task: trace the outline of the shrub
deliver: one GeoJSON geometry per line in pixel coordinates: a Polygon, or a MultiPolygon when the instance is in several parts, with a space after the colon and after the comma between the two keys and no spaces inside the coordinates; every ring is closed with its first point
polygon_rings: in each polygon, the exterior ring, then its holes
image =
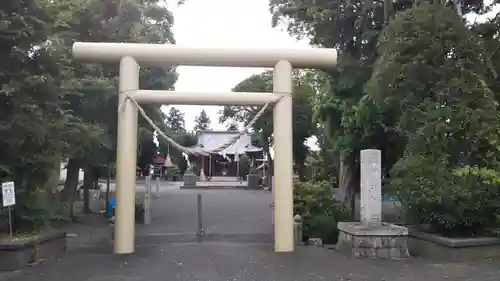
{"type": "Polygon", "coordinates": [[[307,232],[305,233],[307,236],[321,238],[324,244],[334,244],[337,242],[338,238],[337,219],[336,219],[330,215],[314,215],[309,219],[307,232]]]}
{"type": "Polygon", "coordinates": [[[500,174],[491,169],[465,166],[454,169],[448,169],[444,163],[432,162],[423,156],[414,156],[404,157],[392,168],[390,181],[391,185],[408,211],[422,223],[430,226],[431,230],[446,236],[472,236],[479,235],[487,229],[498,229],[500,213],[500,174]]]}
{"type": "Polygon", "coordinates": [[[303,220],[303,226],[304,236],[312,236],[320,238],[326,243],[335,243],[338,235],[337,226],[337,222],[348,219],[348,214],[344,206],[338,203],[333,200],[333,192],[332,185],[327,182],[300,182],[298,181],[294,183],[294,214],[299,214],[303,220]]]}

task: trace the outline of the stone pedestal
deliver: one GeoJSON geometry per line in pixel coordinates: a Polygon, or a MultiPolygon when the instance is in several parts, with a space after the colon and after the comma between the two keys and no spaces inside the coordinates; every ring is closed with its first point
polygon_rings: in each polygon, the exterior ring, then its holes
{"type": "Polygon", "coordinates": [[[362,257],[374,259],[399,259],[408,257],[409,255],[407,244],[408,234],[408,228],[381,222],[382,207],[381,190],[381,151],[375,149],[361,150],[360,160],[361,164],[360,170],[361,192],[360,209],[360,222],[338,222],[339,238],[337,244],[337,249],[351,254],[354,257],[362,257]]]}
{"type": "Polygon", "coordinates": [[[194,188],[196,187],[197,177],[195,174],[187,173],[188,174],[184,174],[184,183],[182,187],[185,188],[194,188]]]}
{"type": "Polygon", "coordinates": [[[408,228],[391,224],[383,223],[379,226],[365,226],[358,222],[338,222],[339,238],[336,246],[338,250],[349,254],[357,258],[384,259],[399,259],[409,257],[408,246],[407,248],[408,228]]]}
{"type": "Polygon", "coordinates": [[[256,174],[249,174],[247,177],[247,188],[250,189],[259,189],[261,188],[260,183],[260,179],[261,179],[260,175],[256,174]]]}

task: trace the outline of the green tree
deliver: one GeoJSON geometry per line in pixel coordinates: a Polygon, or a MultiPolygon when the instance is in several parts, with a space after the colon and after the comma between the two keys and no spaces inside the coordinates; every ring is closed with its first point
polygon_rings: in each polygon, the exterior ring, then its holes
{"type": "Polygon", "coordinates": [[[173,132],[176,133],[187,131],[185,129],[185,122],[184,115],[181,111],[174,107],[171,107],[169,112],[166,117],[165,122],[166,126],[173,132]]]}
{"type": "MultiPolygon", "coordinates": [[[[294,160],[299,172],[300,177],[303,179],[305,174],[304,171],[305,159],[308,152],[308,147],[304,143],[312,134],[314,127],[312,121],[312,108],[310,99],[314,93],[314,91],[307,82],[307,78],[306,72],[300,72],[296,71],[294,74],[293,116],[293,142],[294,160]]],[[[267,71],[261,74],[254,75],[244,80],[234,87],[232,91],[239,92],[272,92],[272,72],[267,71]]],[[[273,120],[272,109],[262,115],[255,123],[252,129],[255,133],[261,137],[261,144],[265,152],[269,155],[270,148],[273,144],[272,134],[273,132],[273,120]]],[[[230,120],[246,124],[256,115],[261,108],[253,106],[247,106],[243,107],[237,106],[226,106],[222,111],[220,122],[224,122],[230,120]]],[[[270,162],[272,168],[272,159],[270,162]]]]}
{"type": "MultiPolygon", "coordinates": [[[[0,9],[4,17],[13,16],[12,31],[5,32],[15,37],[4,37],[15,49],[26,50],[27,61],[19,51],[14,57],[5,50],[2,55],[30,64],[37,75],[28,75],[39,80],[35,83],[44,83],[43,89],[52,91],[52,96],[44,97],[39,90],[25,88],[26,98],[49,115],[39,114],[35,117],[39,123],[31,122],[27,123],[47,132],[48,136],[44,137],[39,131],[36,138],[29,138],[35,142],[41,141],[45,157],[30,154],[46,163],[51,162],[49,172],[41,161],[33,167],[25,166],[28,178],[35,180],[36,176],[33,172],[41,173],[38,185],[45,183],[44,178],[53,178],[54,171],[59,171],[60,158],[69,159],[67,181],[63,198],[72,200],[75,194],[79,167],[84,167],[87,171],[87,188],[95,179],[95,164],[108,163],[114,159],[116,143],[116,106],[117,98],[116,81],[118,69],[117,65],[91,65],[73,61],[71,54],[71,44],[75,41],[157,42],[161,43],[174,42],[170,31],[171,21],[171,14],[163,7],[156,5],[140,6],[131,1],[109,1],[105,2],[94,0],[67,0],[63,1],[39,1],[34,5],[29,1],[14,5],[8,1],[0,9]],[[31,43],[16,40],[35,31],[38,36],[32,36],[31,43]],[[32,15],[29,10],[15,11],[23,8],[25,4],[34,10],[32,15]],[[34,69],[38,63],[43,71],[34,69]],[[55,131],[45,130],[44,126],[55,129],[55,131]],[[22,15],[22,18],[15,19],[15,15],[22,15]],[[51,77],[45,76],[51,72],[51,77]],[[49,114],[49,109],[55,111],[49,114]]],[[[141,87],[161,89],[171,88],[177,77],[173,69],[147,69],[142,71],[140,79],[141,87]]],[[[157,113],[157,106],[146,106],[146,110],[151,117],[161,124],[163,115],[157,113]]],[[[26,84],[23,78],[18,74],[11,73],[21,80],[9,79],[16,84],[26,84]]],[[[27,118],[26,112],[22,108],[2,112],[17,112],[27,118]]],[[[4,165],[5,174],[12,173],[12,169],[4,165]]],[[[13,136],[18,140],[31,133],[13,136]]],[[[17,153],[17,162],[24,157],[22,153],[17,153]]],[[[140,129],[139,133],[140,137],[149,137],[140,129]]],[[[140,127],[146,129],[144,121],[140,120],[140,127]]],[[[30,151],[24,147],[23,152],[29,155],[30,151]]],[[[11,65],[21,65],[13,61],[11,65]]],[[[4,68],[2,74],[9,73],[4,68]]],[[[23,102],[27,107],[30,103],[23,102]]],[[[23,173],[16,171],[19,176],[23,173]]],[[[12,116],[5,119],[10,120],[12,116]]]]}
{"type": "Polygon", "coordinates": [[[0,35],[0,58],[2,62],[0,69],[0,131],[0,181],[12,180],[16,183],[17,201],[14,212],[14,230],[21,228],[37,228],[43,226],[46,220],[54,217],[57,205],[39,201],[42,195],[52,201],[52,186],[45,184],[53,177],[55,169],[59,169],[59,158],[63,149],[62,134],[67,124],[67,116],[61,107],[63,95],[59,90],[61,70],[59,60],[53,56],[53,50],[48,43],[54,25],[56,25],[55,16],[49,8],[51,1],[7,0],[0,3],[0,20],[2,24],[0,35]]]}
{"type": "MultiPolygon", "coordinates": [[[[197,141],[196,137],[186,131],[185,126],[184,114],[181,111],[174,107],[171,107],[170,111],[165,118],[164,127],[163,127],[166,134],[168,135],[181,145],[186,147],[190,147],[195,145],[197,141]]],[[[179,168],[181,174],[183,174],[187,168],[187,163],[184,157],[181,152],[174,148],[171,144],[166,142],[164,139],[159,139],[159,150],[162,155],[170,154],[171,159],[173,164],[179,168]]]]}
{"type": "Polygon", "coordinates": [[[487,82],[492,70],[486,67],[489,54],[483,47],[480,38],[465,26],[462,19],[452,10],[436,4],[422,4],[397,15],[384,30],[379,41],[379,57],[374,65],[374,74],[367,85],[371,96],[379,108],[393,112],[399,121],[393,129],[407,140],[404,156],[399,159],[391,171],[390,183],[406,204],[426,223],[430,223],[435,229],[450,234],[461,232],[469,234],[479,227],[491,227],[496,215],[494,210],[500,200],[497,195],[490,193],[492,180],[483,180],[498,168],[498,103],[493,92],[487,82]],[[408,91],[411,95],[400,95],[408,91]]]}
{"type": "Polygon", "coordinates": [[[207,114],[206,114],[205,110],[202,110],[199,116],[195,118],[195,123],[194,130],[197,131],[209,130],[211,121],[207,114]]]}
{"type": "MultiPolygon", "coordinates": [[[[353,200],[353,195],[359,187],[359,151],[364,148],[377,148],[383,150],[383,170],[386,174],[403,154],[406,142],[394,129],[398,121],[395,114],[387,110],[383,111],[377,107],[371,97],[367,95],[365,85],[372,75],[372,66],[377,56],[376,48],[378,37],[383,27],[390,22],[391,15],[412,7],[417,2],[408,0],[400,1],[383,1],[383,6],[370,1],[356,0],[352,1],[334,0],[321,0],[310,2],[295,0],[270,0],[270,6],[274,25],[283,24],[292,36],[311,39],[311,44],[339,49],[338,66],[336,70],[315,75],[313,84],[316,90],[314,113],[320,129],[322,153],[327,169],[338,175],[337,181],[343,201],[353,200]],[[327,160],[334,159],[330,164],[327,160]]],[[[462,1],[461,12],[466,13],[482,7],[482,1],[462,1]]],[[[453,6],[452,1],[444,1],[445,6],[453,6]]]]}
{"type": "Polygon", "coordinates": [[[495,138],[497,122],[497,104],[494,94],[485,82],[490,70],[484,67],[485,55],[477,37],[464,25],[462,19],[453,11],[440,5],[422,4],[396,16],[381,35],[379,42],[379,56],[374,65],[374,72],[366,87],[370,96],[381,110],[391,112],[398,122],[394,129],[407,140],[406,153],[418,154],[422,153],[436,160],[446,156],[448,164],[488,165],[488,160],[484,158],[486,151],[491,151],[490,140],[495,138]],[[411,95],[400,95],[405,92],[411,95]],[[405,38],[403,43],[399,38],[405,38]]]}
{"type": "MultiPolygon", "coordinates": [[[[69,52],[72,42],[77,41],[133,42],[152,43],[175,43],[170,29],[172,22],[172,15],[167,9],[161,6],[151,4],[145,5],[138,4],[133,1],[109,1],[102,5],[102,1],[92,0],[80,0],[80,2],[70,2],[77,6],[70,9],[68,28],[61,30],[57,35],[60,49],[66,56],[68,63],[68,71],[66,76],[69,86],[65,89],[73,95],[67,109],[72,112],[78,126],[67,138],[70,148],[68,152],[69,160],[67,180],[65,188],[65,198],[71,201],[74,197],[74,186],[79,167],[84,167],[87,176],[95,171],[94,166],[112,160],[116,154],[116,112],[118,64],[108,65],[95,65],[83,64],[78,61],[74,62],[69,52]],[[88,133],[89,128],[94,130],[93,134],[88,133]],[[81,137],[75,138],[75,133],[81,137]]],[[[141,88],[150,89],[168,89],[172,88],[177,76],[172,69],[149,68],[141,70],[139,81],[141,88]]],[[[146,165],[145,159],[152,159],[154,153],[152,128],[140,117],[139,122],[139,165],[146,165]]],[[[146,112],[158,125],[163,123],[163,115],[159,110],[159,104],[143,106],[146,112]]],[[[96,179],[97,175],[88,176],[89,181],[96,179]]],[[[88,181],[84,184],[87,190],[92,183],[88,181]]]]}
{"type": "MultiPolygon", "coordinates": [[[[330,179],[337,182],[341,191],[341,200],[346,201],[353,200],[355,192],[359,186],[358,154],[360,149],[365,147],[380,148],[385,145],[378,144],[372,135],[376,128],[377,121],[372,120],[368,123],[357,122],[366,115],[360,109],[368,109],[369,101],[365,101],[365,107],[357,107],[364,96],[364,85],[371,75],[371,65],[376,57],[375,48],[378,35],[384,24],[384,13],[380,6],[368,1],[356,0],[347,2],[340,0],[320,0],[310,5],[302,1],[290,0],[270,1],[270,7],[274,17],[274,24],[284,23],[291,35],[301,38],[306,37],[310,39],[311,43],[325,47],[334,47],[340,50],[337,69],[326,73],[317,73],[311,77],[316,93],[314,100],[314,112],[315,120],[319,121],[325,137],[322,142],[324,158],[333,159],[328,168],[334,170],[334,174],[338,175],[337,179],[330,179]]],[[[394,4],[394,10],[398,10],[400,6],[411,5],[412,1],[400,1],[394,4]]],[[[382,141],[391,139],[385,136],[375,138],[382,141]]],[[[383,163],[389,164],[390,160],[383,163]]]]}

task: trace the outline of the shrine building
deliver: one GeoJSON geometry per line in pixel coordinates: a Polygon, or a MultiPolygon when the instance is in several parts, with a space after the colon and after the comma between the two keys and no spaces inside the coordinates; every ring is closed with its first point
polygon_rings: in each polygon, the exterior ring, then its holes
{"type": "MultiPolygon", "coordinates": [[[[210,177],[218,177],[222,176],[237,177],[239,173],[239,158],[246,153],[254,167],[257,167],[261,164],[257,162],[263,158],[263,149],[252,145],[251,134],[245,132],[234,144],[217,154],[212,154],[209,156],[198,156],[195,161],[204,171],[205,176],[210,177]]],[[[198,152],[206,152],[214,150],[218,148],[222,145],[228,142],[239,134],[239,132],[221,131],[199,131],[197,134],[197,144],[189,149],[198,152]]]]}

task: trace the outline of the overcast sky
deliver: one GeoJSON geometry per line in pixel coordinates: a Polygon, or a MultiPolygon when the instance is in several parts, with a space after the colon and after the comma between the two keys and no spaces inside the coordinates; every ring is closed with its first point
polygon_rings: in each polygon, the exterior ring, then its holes
{"type": "MultiPolygon", "coordinates": [[[[271,24],[271,16],[268,10],[268,0],[188,0],[186,4],[176,7],[171,4],[169,8],[174,12],[175,21],[174,26],[174,34],[178,45],[219,47],[254,48],[275,48],[307,46],[307,42],[298,42],[283,31],[278,28],[272,29],[271,24]]],[[[254,74],[264,71],[265,69],[253,68],[191,67],[181,66],[176,69],[180,75],[176,85],[176,91],[190,91],[225,92],[229,91],[242,80],[254,74]]],[[[194,126],[194,120],[203,108],[211,118],[211,128],[215,130],[224,130],[225,126],[218,123],[219,116],[218,111],[222,108],[217,106],[175,106],[185,114],[186,128],[190,131],[194,126]]]]}

